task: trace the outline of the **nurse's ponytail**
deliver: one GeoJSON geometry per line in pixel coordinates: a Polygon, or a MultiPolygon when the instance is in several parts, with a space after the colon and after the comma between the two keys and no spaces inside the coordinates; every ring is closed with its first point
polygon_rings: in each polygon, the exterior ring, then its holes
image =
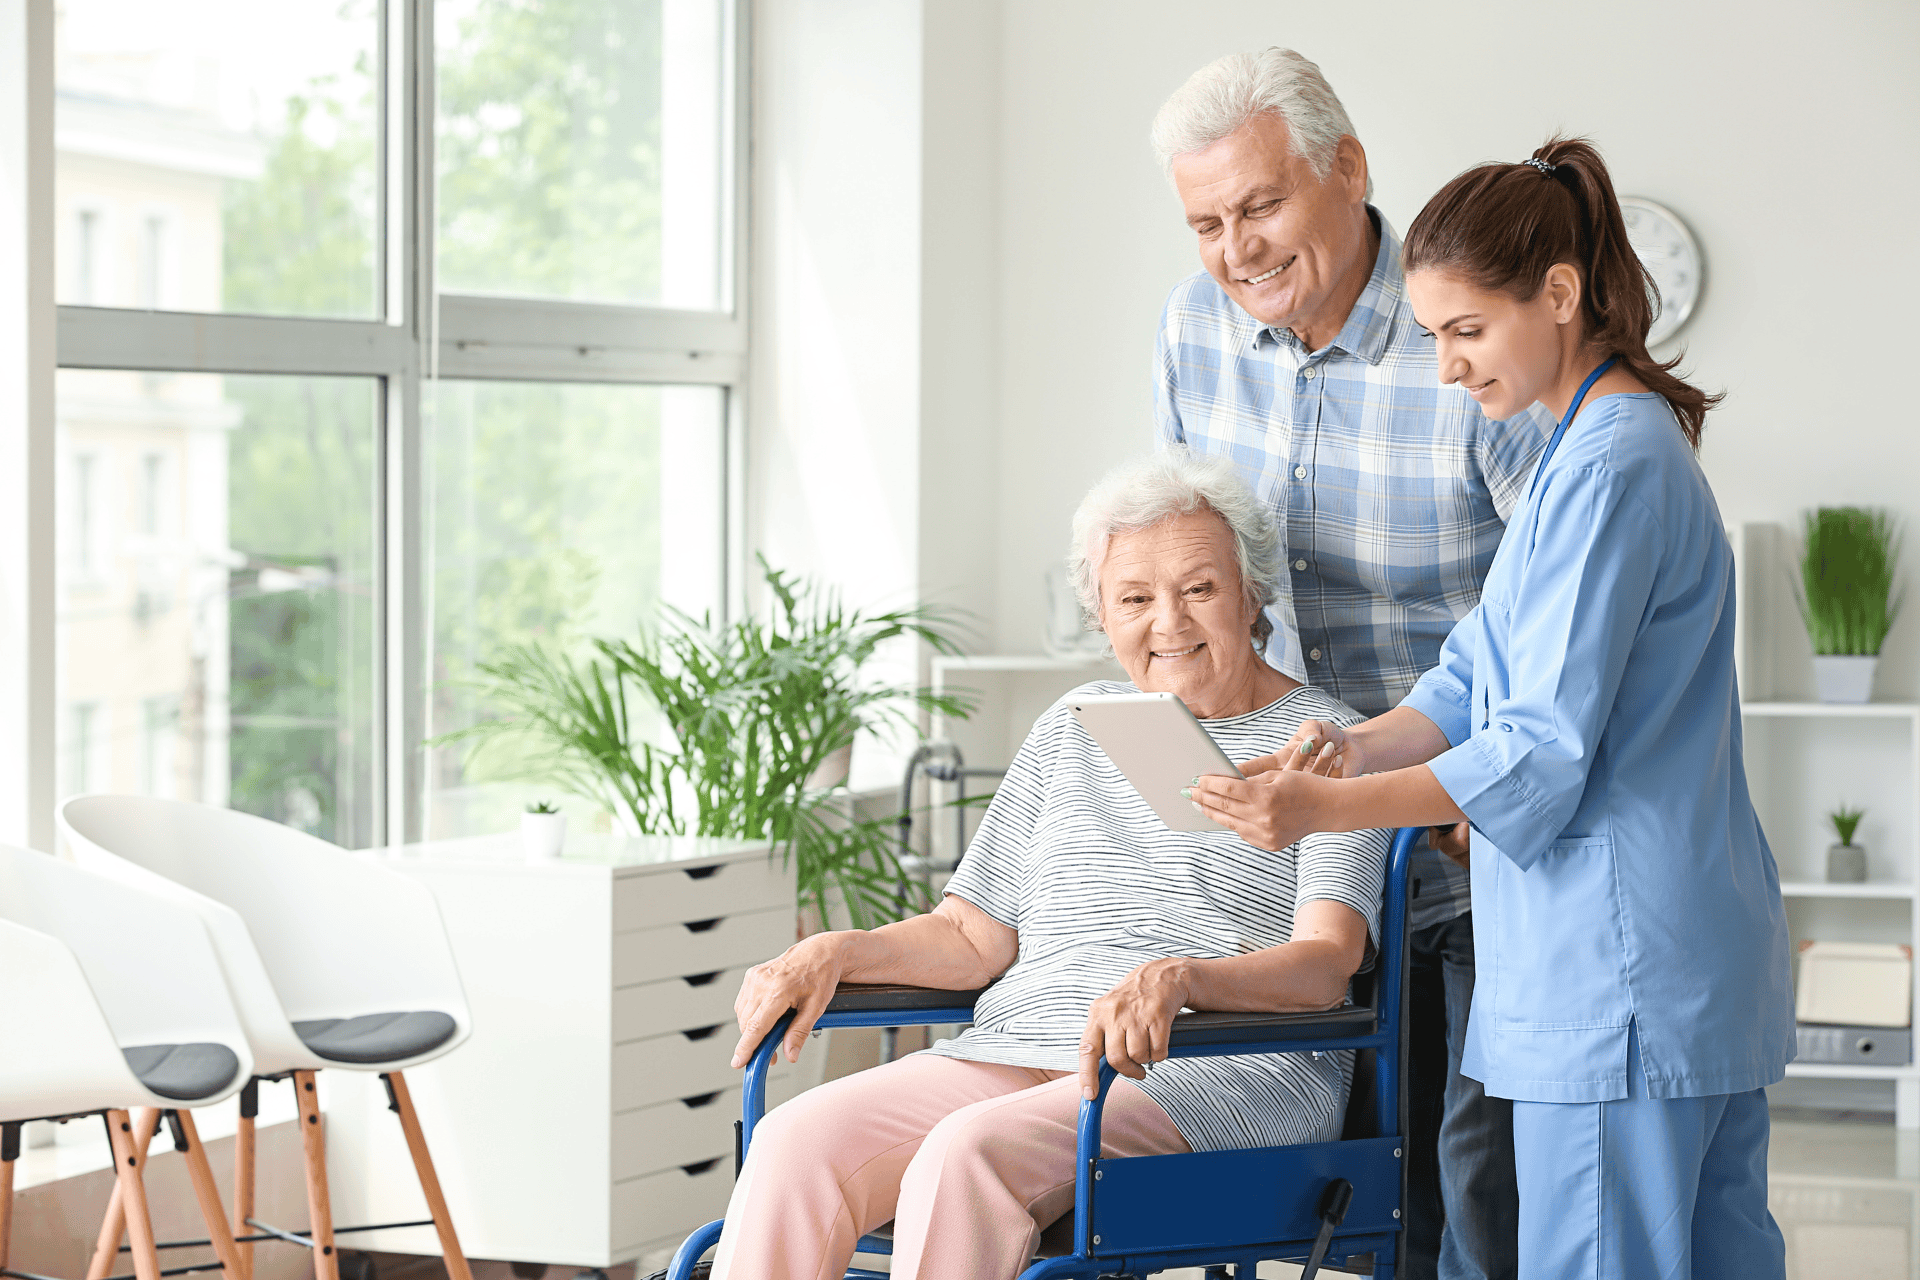
{"type": "Polygon", "coordinates": [[[1703,392],[1672,372],[1681,360],[1657,361],[1647,351],[1646,340],[1658,303],[1658,289],[1627,239],[1623,216],[1602,157],[1586,139],[1555,137],[1521,164],[1486,164],[1460,174],[1431,199],[1409,229],[1404,248],[1404,271],[1442,270],[1480,289],[1504,292],[1524,302],[1537,296],[1552,265],[1565,262],[1582,271],[1586,340],[1616,356],[1647,388],[1666,397],[1690,445],[1698,447],[1705,415],[1723,396],[1703,392]]]}

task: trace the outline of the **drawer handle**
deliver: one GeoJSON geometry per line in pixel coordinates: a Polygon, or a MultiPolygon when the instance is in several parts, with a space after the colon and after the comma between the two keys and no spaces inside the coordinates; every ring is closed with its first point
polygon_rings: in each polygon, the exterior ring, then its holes
{"type": "Polygon", "coordinates": [[[722,863],[708,866],[692,868],[683,868],[684,872],[689,878],[697,881],[710,878],[718,873],[722,868],[722,863]]]}
{"type": "Polygon", "coordinates": [[[680,1099],[681,1104],[689,1109],[699,1109],[713,1104],[720,1096],[721,1090],[680,1099]]]}
{"type": "Polygon", "coordinates": [[[696,1177],[708,1173],[721,1162],[720,1156],[691,1164],[680,1166],[683,1173],[691,1177],[696,1177]]]}
{"type": "Polygon", "coordinates": [[[715,928],[723,921],[724,917],[717,917],[709,919],[691,922],[684,922],[684,927],[690,932],[695,934],[708,932],[715,928]]]}
{"type": "Polygon", "coordinates": [[[702,987],[711,984],[716,981],[723,971],[717,970],[706,973],[683,976],[682,980],[691,987],[702,987]]]}
{"type": "Polygon", "coordinates": [[[714,1024],[708,1027],[685,1030],[680,1033],[690,1041],[696,1042],[705,1040],[713,1036],[723,1024],[714,1024]]]}

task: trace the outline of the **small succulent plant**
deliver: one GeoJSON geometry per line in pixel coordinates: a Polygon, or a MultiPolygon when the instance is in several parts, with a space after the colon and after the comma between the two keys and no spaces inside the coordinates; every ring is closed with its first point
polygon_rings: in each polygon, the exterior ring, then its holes
{"type": "Polygon", "coordinates": [[[1827,815],[1829,821],[1843,846],[1852,846],[1855,832],[1866,811],[1859,809],[1852,809],[1843,805],[1827,815]]]}
{"type": "Polygon", "coordinates": [[[533,814],[550,815],[560,813],[557,805],[550,801],[543,800],[530,803],[526,806],[526,813],[533,814]]]}

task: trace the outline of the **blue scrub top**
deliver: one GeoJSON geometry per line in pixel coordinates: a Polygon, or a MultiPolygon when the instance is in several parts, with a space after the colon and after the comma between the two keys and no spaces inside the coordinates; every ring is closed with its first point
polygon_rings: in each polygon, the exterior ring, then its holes
{"type": "Polygon", "coordinates": [[[1591,1102],[1626,1098],[1630,1029],[1635,1029],[1650,1096],[1673,1098],[1744,1092],[1779,1081],[1795,1050],[1786,920],[1775,865],[1747,793],[1734,658],[1734,589],[1732,552],[1711,491],[1664,398],[1647,393],[1600,396],[1583,408],[1510,524],[1476,607],[1452,632],[1439,661],[1404,701],[1439,725],[1453,746],[1430,763],[1435,776],[1473,823],[1471,870],[1478,972],[1462,1069],[1495,1096],[1534,1102],[1591,1102]]]}

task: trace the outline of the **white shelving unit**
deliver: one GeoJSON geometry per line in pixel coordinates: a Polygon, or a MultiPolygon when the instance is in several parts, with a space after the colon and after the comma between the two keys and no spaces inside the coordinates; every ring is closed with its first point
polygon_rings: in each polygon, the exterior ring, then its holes
{"type": "MultiPolygon", "coordinates": [[[[1835,940],[1897,943],[1920,949],[1920,911],[1915,908],[1920,863],[1920,702],[1892,700],[1855,704],[1824,704],[1806,699],[1811,689],[1810,655],[1790,589],[1792,551],[1779,525],[1747,523],[1733,533],[1740,566],[1738,638],[1746,760],[1750,792],[1780,869],[1795,954],[1803,940],[1835,940]],[[1842,802],[1867,810],[1856,840],[1868,849],[1868,880],[1855,884],[1829,884],[1824,879],[1824,851],[1835,841],[1824,815],[1842,802]]],[[[1788,1066],[1789,1077],[1812,1080],[1887,1081],[1893,1085],[1897,1127],[1920,1130],[1920,1063],[1880,1066],[1796,1063],[1788,1066]]]]}
{"type": "MultiPolygon", "coordinates": [[[[964,721],[935,716],[931,727],[932,737],[957,743],[969,768],[1003,769],[1009,764],[1038,716],[1068,691],[1094,679],[1125,679],[1119,663],[1104,655],[1057,657],[1041,654],[992,654],[933,658],[931,666],[931,688],[936,692],[965,692],[979,700],[975,713],[964,721]]],[[[937,859],[951,859],[960,851],[948,847],[954,838],[947,820],[929,824],[935,846],[931,851],[937,859]]],[[[958,788],[938,786],[930,798],[936,801],[952,798],[958,788]]],[[[992,790],[991,779],[968,785],[969,795],[992,790]]],[[[978,820],[979,811],[972,812],[967,819],[969,833],[978,820]]]]}

